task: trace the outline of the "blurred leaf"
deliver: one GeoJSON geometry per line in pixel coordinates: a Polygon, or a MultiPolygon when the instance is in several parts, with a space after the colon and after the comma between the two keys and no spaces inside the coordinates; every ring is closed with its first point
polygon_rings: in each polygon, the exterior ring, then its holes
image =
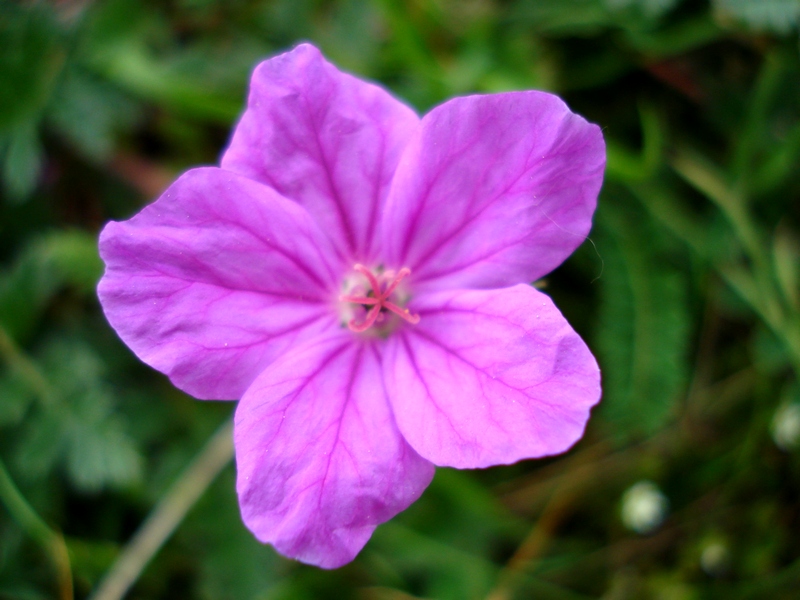
{"type": "Polygon", "coordinates": [[[14,2],[1,2],[0,7],[0,91],[0,131],[14,127],[18,123],[28,121],[43,108],[47,101],[65,58],[65,54],[59,45],[59,34],[55,21],[43,3],[28,3],[24,6],[14,2]]]}
{"type": "Polygon", "coordinates": [[[613,429],[613,435],[620,439],[654,434],[671,417],[686,381],[686,357],[689,340],[689,313],[686,301],[686,288],[683,273],[668,264],[658,245],[658,236],[642,214],[634,214],[633,207],[624,210],[607,201],[598,212],[598,224],[601,230],[598,246],[606,265],[601,279],[602,289],[597,340],[604,377],[604,398],[600,408],[613,429]]]}
{"type": "Polygon", "coordinates": [[[658,18],[665,14],[677,6],[683,0],[605,0],[606,5],[613,10],[625,9],[634,7],[638,9],[648,18],[658,18]]]}
{"type": "Polygon", "coordinates": [[[0,597],[4,600],[52,600],[52,597],[28,585],[19,585],[15,586],[0,586],[0,597]]]}
{"type": "Polygon", "coordinates": [[[102,359],[88,346],[79,341],[66,338],[56,338],[45,348],[42,362],[49,377],[61,400],[61,436],[64,441],[67,472],[71,480],[79,490],[90,492],[97,491],[106,486],[121,487],[137,482],[141,477],[142,460],[134,441],[127,435],[121,415],[115,414],[113,396],[103,378],[105,369],[102,359]]]}
{"type": "Polygon", "coordinates": [[[96,161],[108,158],[115,146],[115,133],[132,125],[137,117],[137,107],[133,102],[114,88],[77,68],[72,68],[68,72],[55,94],[53,101],[48,111],[48,120],[56,130],[86,156],[96,161]]]}
{"type": "Polygon", "coordinates": [[[480,598],[488,591],[496,576],[498,568],[482,554],[467,552],[408,528],[395,521],[391,521],[380,526],[374,533],[370,546],[381,550],[385,557],[400,571],[408,574],[413,578],[425,578],[429,582],[421,595],[444,600],[461,600],[465,598],[480,598]],[[424,575],[436,573],[434,577],[424,575]]]}
{"type": "MultiPolygon", "coordinates": [[[[67,433],[66,462],[67,472],[70,479],[77,489],[86,492],[97,492],[105,487],[120,488],[139,482],[142,474],[143,461],[135,442],[126,434],[123,422],[108,411],[104,414],[87,414],[79,410],[74,415],[67,433]]],[[[99,393],[83,397],[84,402],[96,402],[98,407],[108,406],[99,393]]]]}
{"type": "Polygon", "coordinates": [[[76,339],[56,337],[44,347],[40,364],[55,393],[55,401],[40,406],[37,414],[26,423],[25,434],[17,451],[17,463],[22,471],[33,480],[41,478],[58,463],[65,465],[67,475],[75,487],[84,492],[95,492],[105,487],[124,487],[140,481],[142,467],[142,458],[134,441],[127,433],[123,417],[114,411],[115,401],[104,379],[104,365],[102,359],[87,345],[76,339]]]}
{"type": "Polygon", "coordinates": [[[4,372],[0,377],[0,428],[18,424],[22,419],[29,405],[33,399],[34,395],[28,386],[21,379],[16,373],[4,372]]]}
{"type": "MultiPolygon", "coordinates": [[[[384,27],[383,19],[377,2],[365,2],[361,0],[340,0],[332,11],[332,15],[324,28],[320,28],[316,37],[334,63],[351,72],[368,73],[377,56],[381,38],[380,34],[384,27]],[[364,32],[360,35],[352,35],[353,31],[364,32]]],[[[296,2],[295,5],[302,10],[304,2],[296,2]]]]}
{"type": "Polygon", "coordinates": [[[787,178],[797,175],[797,165],[800,160],[800,121],[791,128],[784,139],[772,143],[765,161],[760,165],[755,166],[756,170],[749,187],[755,192],[761,194],[770,192],[785,182],[787,178]]]}
{"type": "Polygon", "coordinates": [[[764,327],[759,327],[752,341],[752,346],[751,350],[753,357],[753,362],[761,371],[773,374],[779,374],[785,372],[790,366],[790,358],[786,352],[786,348],[782,341],[777,337],[768,329],[764,327]]]}
{"type": "Polygon", "coordinates": [[[651,106],[643,102],[639,107],[639,115],[641,126],[643,142],[641,152],[637,156],[611,139],[606,140],[607,150],[607,157],[606,176],[625,182],[638,182],[652,177],[662,163],[664,148],[664,131],[657,111],[651,106]]]}
{"type": "Polygon", "coordinates": [[[722,37],[723,31],[721,27],[706,14],[702,14],[682,19],[675,23],[668,23],[658,29],[646,28],[628,28],[625,32],[625,39],[627,43],[638,51],[645,53],[650,57],[659,57],[663,58],[681,55],[716,41],[722,37]]]}
{"type": "Polygon", "coordinates": [[[416,596],[394,589],[383,587],[370,587],[366,588],[362,588],[358,596],[358,600],[424,600],[416,596]]]}
{"type": "Polygon", "coordinates": [[[779,228],[774,235],[773,244],[773,254],[777,278],[786,301],[796,310],[800,309],[800,240],[787,228],[779,228]]]}
{"type": "Polygon", "coordinates": [[[768,30],[781,34],[787,34],[800,23],[800,2],[796,0],[714,0],[714,6],[720,13],[729,15],[744,22],[753,29],[768,30]]]}
{"type": "Polygon", "coordinates": [[[103,79],[133,96],[190,117],[229,125],[243,109],[248,76],[255,64],[267,54],[269,48],[259,38],[240,33],[234,37],[215,39],[207,35],[194,42],[170,38],[161,10],[151,10],[135,0],[112,0],[92,5],[87,18],[80,53],[82,65],[103,79]]]}
{"type": "Polygon", "coordinates": [[[10,199],[17,201],[25,200],[35,189],[39,181],[43,159],[43,152],[39,138],[38,122],[34,120],[28,120],[19,124],[5,134],[5,148],[2,158],[2,166],[3,182],[10,199]]]}
{"type": "Polygon", "coordinates": [[[40,243],[32,242],[16,261],[11,271],[0,275],[0,320],[12,338],[19,340],[29,336],[35,324],[39,314],[50,297],[58,287],[41,256],[40,243]]]}
{"type": "Polygon", "coordinates": [[[201,576],[199,582],[200,596],[208,600],[227,598],[242,600],[265,598],[275,588],[278,571],[282,561],[273,550],[257,541],[242,523],[235,491],[235,473],[233,468],[229,467],[206,494],[186,521],[181,538],[189,547],[201,549],[198,556],[201,566],[201,576]]]}
{"type": "Polygon", "coordinates": [[[140,41],[124,41],[109,46],[94,56],[92,66],[105,77],[121,87],[144,99],[160,103],[191,116],[228,125],[242,111],[245,91],[247,74],[255,63],[256,56],[243,61],[251,53],[238,53],[224,52],[219,48],[196,48],[166,60],[155,57],[140,41]],[[221,66],[227,65],[226,75],[239,75],[238,85],[230,86],[227,81],[214,80],[208,66],[214,64],[221,66]]]}
{"type": "Polygon", "coordinates": [[[80,48],[81,53],[89,56],[102,52],[106,47],[119,43],[124,40],[132,39],[141,34],[148,18],[147,6],[137,0],[107,0],[103,2],[95,2],[90,5],[83,25],[80,48]]]}
{"type": "Polygon", "coordinates": [[[593,32],[612,23],[613,18],[604,0],[540,0],[533,2],[525,0],[518,0],[512,7],[510,16],[515,22],[522,23],[532,27],[537,31],[550,34],[564,35],[577,33],[588,34],[593,32]]]}
{"type": "Polygon", "coordinates": [[[0,273],[0,321],[12,337],[19,340],[31,334],[43,309],[62,285],[71,285],[83,293],[92,293],[102,270],[95,239],[87,233],[76,231],[62,231],[51,233],[31,242],[16,261],[10,272],[0,273]]]}
{"type": "Polygon", "coordinates": [[[103,269],[103,265],[98,254],[97,243],[95,236],[86,232],[75,230],[62,230],[42,238],[40,249],[42,260],[50,264],[55,278],[61,283],[73,286],[82,293],[93,294],[103,269]]]}
{"type": "Polygon", "coordinates": [[[20,548],[23,538],[23,533],[16,522],[12,525],[8,522],[0,520],[0,581],[6,582],[8,578],[2,576],[7,574],[9,569],[13,567],[14,559],[18,557],[20,548]]]}
{"type": "Polygon", "coordinates": [[[74,575],[77,583],[85,581],[91,589],[100,579],[104,572],[108,569],[119,552],[118,544],[107,542],[73,538],[66,539],[74,575]]]}
{"type": "Polygon", "coordinates": [[[64,450],[63,415],[57,407],[51,407],[45,412],[41,412],[28,421],[22,433],[21,439],[16,448],[16,457],[15,464],[27,480],[36,481],[47,475],[55,466],[64,450]]]}

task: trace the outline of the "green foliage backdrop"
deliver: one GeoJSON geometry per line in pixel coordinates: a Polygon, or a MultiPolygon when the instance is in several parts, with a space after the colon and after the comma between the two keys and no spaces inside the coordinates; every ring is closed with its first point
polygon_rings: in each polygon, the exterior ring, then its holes
{"type": "Polygon", "coordinates": [[[63,0],[56,2],[0,0],[0,599],[115,598],[100,582],[134,554],[140,559],[127,597],[141,599],[264,600],[322,598],[406,599],[696,599],[795,598],[800,585],[800,112],[800,0],[63,0]],[[134,358],[103,320],[93,289],[102,271],[95,240],[104,221],[129,217],[186,167],[216,162],[243,104],[249,72],[257,61],[303,40],[313,41],[341,68],[380,82],[422,112],[454,95],[537,88],[558,92],[578,112],[602,126],[608,145],[608,169],[591,239],[565,264],[541,283],[600,358],[605,392],[584,439],[565,456],[474,472],[441,469],[419,503],[381,528],[355,562],[337,571],[323,571],[287,561],[253,539],[239,521],[227,425],[234,404],[193,401],[134,358]],[[643,480],[652,481],[666,500],[664,521],[638,528],[622,515],[626,489],[643,480]]]}

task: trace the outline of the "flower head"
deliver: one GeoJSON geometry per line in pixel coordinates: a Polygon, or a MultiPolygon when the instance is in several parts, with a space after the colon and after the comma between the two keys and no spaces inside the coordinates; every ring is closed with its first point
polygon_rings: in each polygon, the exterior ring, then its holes
{"type": "Polygon", "coordinates": [[[454,98],[421,118],[381,88],[339,71],[308,44],[261,63],[253,73],[248,104],[218,167],[195,168],[184,174],[155,202],[126,222],[110,222],[101,233],[100,250],[107,267],[98,292],[109,322],[142,360],[168,375],[177,387],[201,399],[239,399],[235,420],[237,486],[243,519],[258,539],[301,561],[332,569],[353,559],[376,527],[414,502],[433,478],[434,464],[473,469],[563,452],[581,437],[591,408],[600,397],[599,371],[593,356],[546,295],[528,285],[560,264],[584,239],[589,230],[606,158],[600,129],[571,112],[555,95],[534,91],[454,98]]]}

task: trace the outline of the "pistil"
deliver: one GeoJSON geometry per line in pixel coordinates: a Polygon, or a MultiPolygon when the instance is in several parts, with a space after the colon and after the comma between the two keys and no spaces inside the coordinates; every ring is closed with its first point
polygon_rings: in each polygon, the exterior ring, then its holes
{"type": "Polygon", "coordinates": [[[358,323],[355,318],[349,321],[348,326],[354,332],[364,332],[378,322],[382,321],[384,312],[389,311],[397,315],[409,323],[414,324],[418,323],[420,319],[419,315],[410,313],[408,309],[403,308],[388,300],[404,278],[410,274],[410,269],[402,268],[396,273],[392,271],[385,271],[378,277],[362,264],[356,264],[353,269],[366,277],[371,287],[371,291],[364,296],[344,295],[340,297],[340,301],[362,305],[369,308],[363,321],[358,323]]]}

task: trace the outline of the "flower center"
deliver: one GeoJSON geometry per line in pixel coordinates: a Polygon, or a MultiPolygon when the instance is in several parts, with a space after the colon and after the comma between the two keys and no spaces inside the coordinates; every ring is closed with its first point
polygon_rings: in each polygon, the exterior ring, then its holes
{"type": "Polygon", "coordinates": [[[410,274],[410,269],[402,268],[398,272],[390,271],[385,271],[377,275],[361,264],[356,264],[353,270],[366,277],[371,287],[369,291],[362,295],[341,295],[339,301],[361,305],[367,311],[363,321],[359,322],[354,318],[348,322],[348,326],[352,331],[359,332],[365,331],[377,323],[381,323],[384,319],[384,315],[387,311],[395,314],[404,320],[412,324],[418,323],[420,319],[419,315],[411,314],[408,309],[402,307],[389,300],[403,279],[410,274]]]}

